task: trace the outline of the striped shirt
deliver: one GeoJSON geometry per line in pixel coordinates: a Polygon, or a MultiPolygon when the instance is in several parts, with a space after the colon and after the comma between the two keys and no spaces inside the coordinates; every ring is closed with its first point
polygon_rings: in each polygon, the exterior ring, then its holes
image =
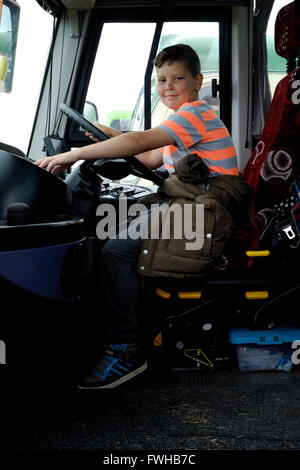
{"type": "Polygon", "coordinates": [[[172,136],[176,143],[175,145],[169,145],[162,148],[164,165],[170,173],[174,173],[174,164],[182,158],[192,153],[196,154],[202,159],[209,169],[212,177],[220,174],[239,175],[236,153],[232,139],[227,129],[224,124],[218,117],[212,108],[204,101],[196,101],[183,104],[175,113],[170,116],[158,126],[172,136]]]}

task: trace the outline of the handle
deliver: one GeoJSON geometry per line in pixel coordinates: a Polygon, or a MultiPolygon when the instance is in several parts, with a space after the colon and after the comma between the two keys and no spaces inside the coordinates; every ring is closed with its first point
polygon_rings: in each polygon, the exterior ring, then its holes
{"type": "Polygon", "coordinates": [[[211,85],[212,89],[212,96],[213,98],[217,98],[217,94],[220,90],[220,86],[217,82],[217,79],[213,78],[215,79],[212,79],[211,85]]]}

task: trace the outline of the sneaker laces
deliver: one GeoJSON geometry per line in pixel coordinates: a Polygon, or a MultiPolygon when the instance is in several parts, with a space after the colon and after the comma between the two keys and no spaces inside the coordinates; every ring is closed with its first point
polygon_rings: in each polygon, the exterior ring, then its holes
{"type": "Polygon", "coordinates": [[[114,344],[106,345],[105,348],[105,352],[109,353],[107,354],[112,354],[116,352],[125,353],[127,350],[127,346],[129,346],[125,343],[121,344],[114,344]]]}
{"type": "Polygon", "coordinates": [[[120,344],[109,344],[104,346],[104,352],[112,356],[117,357],[123,358],[127,360],[130,353],[137,353],[139,350],[137,343],[124,343],[120,344]]]}

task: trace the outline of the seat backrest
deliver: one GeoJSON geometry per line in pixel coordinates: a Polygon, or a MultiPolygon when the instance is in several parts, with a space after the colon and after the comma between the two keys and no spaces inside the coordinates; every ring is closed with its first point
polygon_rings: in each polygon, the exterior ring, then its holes
{"type": "MultiPolygon", "coordinates": [[[[274,213],[275,207],[281,204],[284,212],[285,202],[290,195],[290,188],[293,181],[300,173],[300,67],[296,65],[293,70],[284,77],[277,85],[260,139],[255,148],[241,176],[253,187],[253,197],[252,212],[254,224],[262,228],[274,213]]],[[[275,25],[275,48],[277,53],[289,61],[294,60],[298,56],[300,48],[300,25],[299,4],[292,2],[281,9],[278,14],[275,25]]]]}

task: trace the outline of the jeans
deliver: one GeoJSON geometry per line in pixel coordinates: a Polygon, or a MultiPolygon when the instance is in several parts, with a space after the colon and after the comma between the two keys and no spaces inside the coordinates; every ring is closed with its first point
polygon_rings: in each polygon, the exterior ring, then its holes
{"type": "MultiPolygon", "coordinates": [[[[138,260],[143,243],[143,238],[133,239],[128,236],[125,240],[119,237],[123,230],[113,239],[107,241],[104,245],[101,252],[101,264],[100,268],[101,282],[106,303],[106,307],[104,315],[105,343],[111,344],[138,342],[139,336],[137,320],[139,295],[140,292],[141,280],[137,272],[137,266],[138,260]]],[[[139,219],[139,225],[148,224],[153,211],[150,207],[147,213],[139,219]]],[[[158,210],[157,206],[154,210],[158,210]]],[[[128,232],[128,228],[124,230],[128,232]]]]}

